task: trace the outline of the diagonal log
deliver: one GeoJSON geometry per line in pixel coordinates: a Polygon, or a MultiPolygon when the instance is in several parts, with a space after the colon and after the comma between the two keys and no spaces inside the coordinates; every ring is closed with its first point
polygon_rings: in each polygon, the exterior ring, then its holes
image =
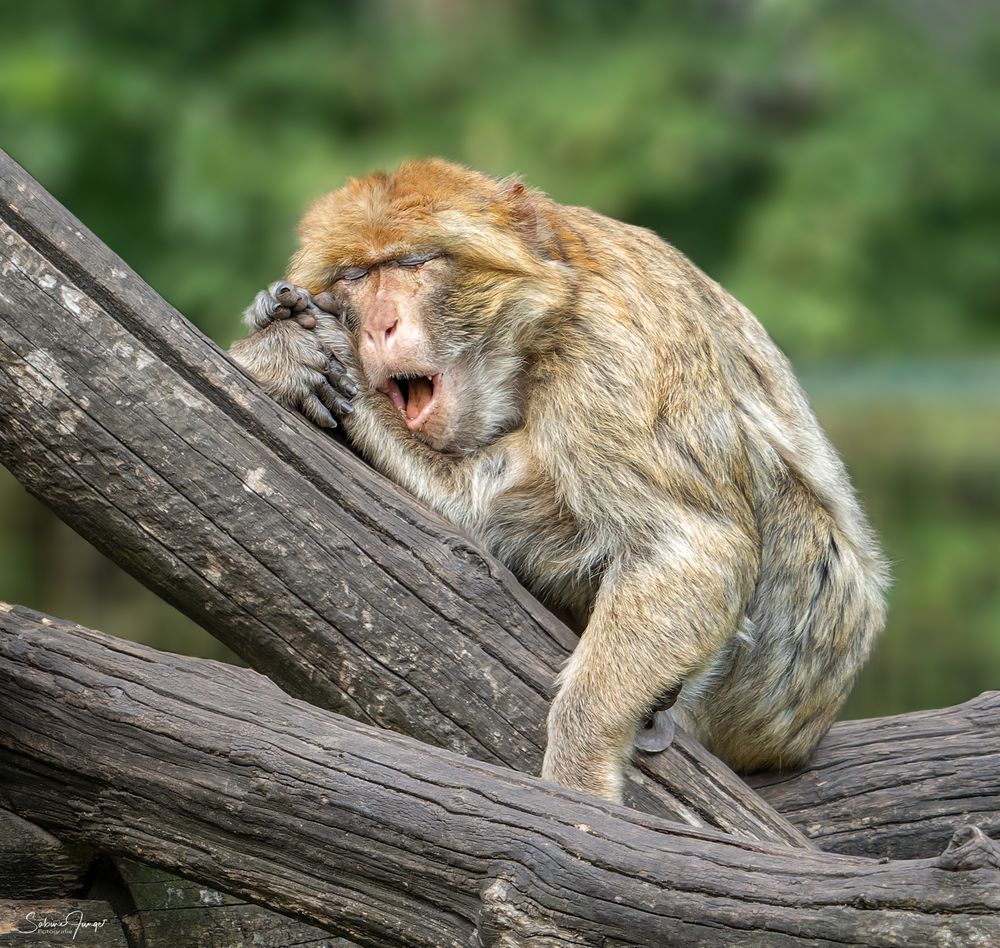
{"type": "Polygon", "coordinates": [[[757,775],[747,782],[825,850],[878,857],[911,858],[939,853],[959,825],[972,823],[991,835],[1000,834],[1000,692],[990,692],[951,708],[836,724],[819,747],[808,769],[794,773],[757,775]]]}
{"type": "Polygon", "coordinates": [[[369,727],[288,697],[253,671],[162,653],[7,605],[0,612],[0,785],[16,810],[66,838],[151,862],[328,928],[362,945],[453,946],[655,945],[659,946],[994,945],[1000,941],[1000,850],[974,828],[965,827],[936,859],[890,862],[804,850],[692,828],[555,787],[543,781],[369,727]]]}
{"type": "MultiPolygon", "coordinates": [[[[274,404],[225,356],[11,160],[0,151],[0,462],[79,533],[294,696],[474,757],[537,773],[544,748],[544,721],[556,673],[573,647],[573,636],[472,540],[425,509],[332,440],[274,404]]],[[[802,835],[693,740],[681,734],[671,749],[631,771],[628,798],[634,805],[690,823],[810,847],[802,835]]]]}

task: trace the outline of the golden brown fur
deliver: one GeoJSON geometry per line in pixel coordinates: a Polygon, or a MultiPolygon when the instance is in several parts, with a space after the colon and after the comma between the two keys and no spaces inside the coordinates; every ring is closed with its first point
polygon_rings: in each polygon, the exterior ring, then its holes
{"type": "Polygon", "coordinates": [[[279,318],[233,348],[233,355],[279,399],[321,421],[306,395],[317,391],[368,460],[449,518],[476,533],[539,597],[579,618],[584,636],[564,671],[551,713],[544,776],[616,800],[637,729],[661,696],[684,682],[675,712],[684,726],[735,767],[748,770],[801,763],[830,725],[883,622],[886,570],[844,469],[816,422],[786,360],[747,310],[658,236],[580,208],[563,207],[512,180],[502,181],[438,160],[427,160],[355,181],[318,201],[305,216],[287,279],[314,294],[329,291],[347,326],[321,312],[315,330],[279,318]],[[336,411],[328,391],[315,388],[328,351],[361,386],[350,414],[336,411]]]}

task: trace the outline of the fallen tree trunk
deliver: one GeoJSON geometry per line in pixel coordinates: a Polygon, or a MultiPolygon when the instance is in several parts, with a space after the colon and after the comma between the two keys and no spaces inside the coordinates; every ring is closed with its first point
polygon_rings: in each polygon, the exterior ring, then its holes
{"type": "Polygon", "coordinates": [[[0,808],[0,945],[42,948],[49,944],[95,944],[106,948],[118,944],[141,948],[242,948],[248,945],[294,946],[298,948],[354,948],[353,942],[333,938],[324,930],[147,865],[124,858],[111,859],[91,848],[68,847],[46,830],[0,808]]]}
{"type": "MultiPolygon", "coordinates": [[[[269,400],[234,364],[78,222],[6,155],[0,152],[0,459],[26,487],[96,546],[298,698],[476,757],[537,773],[544,748],[544,723],[555,675],[574,645],[573,635],[520,587],[512,575],[453,526],[446,524],[329,438],[269,400]]],[[[634,805],[691,823],[809,847],[809,841],[696,742],[681,733],[670,749],[632,769],[627,798],[634,805]]]]}
{"type": "Polygon", "coordinates": [[[788,774],[764,774],[749,779],[748,783],[825,850],[878,857],[913,858],[939,853],[959,824],[973,823],[990,835],[1000,833],[1000,692],[989,692],[956,707],[837,724],[820,745],[808,769],[788,774]]]}
{"type": "Polygon", "coordinates": [[[358,948],[353,942],[331,936],[326,930],[269,910],[248,901],[207,888],[203,883],[183,879],[159,869],[124,858],[115,858],[112,867],[123,892],[131,903],[121,917],[124,926],[131,936],[131,944],[143,948],[244,948],[248,946],[289,946],[293,948],[358,948]]]}
{"type": "Polygon", "coordinates": [[[0,809],[0,900],[45,900],[64,897],[74,893],[81,886],[90,857],[89,852],[68,847],[45,830],[20,818],[6,809],[0,809]]]}
{"type": "Polygon", "coordinates": [[[366,726],[289,698],[253,671],[166,654],[9,606],[0,613],[0,782],[17,811],[72,841],[84,841],[167,868],[303,918],[365,945],[448,946],[656,945],[771,946],[864,944],[870,946],[996,945],[1000,939],[1000,854],[996,845],[968,826],[938,859],[888,862],[788,848],[685,827],[546,784],[542,781],[366,726]]]}

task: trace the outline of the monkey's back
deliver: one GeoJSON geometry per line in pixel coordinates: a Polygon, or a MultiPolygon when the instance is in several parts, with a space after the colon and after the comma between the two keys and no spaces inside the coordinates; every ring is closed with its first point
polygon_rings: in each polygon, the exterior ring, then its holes
{"type": "MultiPolygon", "coordinates": [[[[743,451],[732,453],[732,478],[720,479],[706,462],[706,472],[722,484],[721,492],[748,490],[760,546],[760,569],[743,620],[705,669],[685,683],[676,710],[684,726],[737,769],[746,771],[795,764],[805,759],[832,722],[884,622],[888,572],[844,466],[822,430],[788,362],[753,314],[676,250],[650,232],[616,222],[584,209],[565,209],[577,227],[605,238],[594,259],[617,306],[632,315],[626,331],[642,335],[665,383],[660,402],[670,406],[672,379],[696,380],[708,407],[702,432],[670,431],[670,436],[691,441],[684,447],[699,464],[698,438],[737,427],[743,451]],[[646,265],[640,270],[632,265],[636,245],[642,249],[646,265]]],[[[670,428],[670,412],[661,408],[658,424],[670,428]]]]}

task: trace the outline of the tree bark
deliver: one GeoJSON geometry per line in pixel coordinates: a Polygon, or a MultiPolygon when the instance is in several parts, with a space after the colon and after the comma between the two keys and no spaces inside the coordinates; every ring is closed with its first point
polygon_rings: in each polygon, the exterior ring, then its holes
{"type": "Polygon", "coordinates": [[[90,860],[90,854],[67,846],[40,827],[26,821],[5,809],[0,809],[0,900],[46,900],[66,896],[81,886],[86,868],[90,860]]]}
{"type": "MultiPolygon", "coordinates": [[[[296,697],[475,757],[537,773],[544,748],[544,724],[555,675],[575,644],[571,632],[527,594],[510,573],[460,531],[442,521],[328,437],[269,400],[233,363],[90,233],[5,154],[0,151],[0,459],[21,482],[87,539],[296,697]]],[[[628,802],[693,824],[809,847],[809,841],[696,742],[680,733],[672,747],[630,771],[628,802]]]]}
{"type": "Polygon", "coordinates": [[[209,889],[202,883],[186,880],[153,867],[124,858],[115,859],[113,868],[130,904],[120,910],[123,925],[130,934],[132,944],[144,948],[245,948],[249,946],[293,946],[297,948],[356,948],[355,943],[332,936],[325,930],[271,911],[250,902],[209,889]]]}
{"type": "Polygon", "coordinates": [[[531,777],[372,728],[288,697],[252,670],[164,654],[10,606],[0,611],[0,779],[16,810],[72,841],[87,842],[176,871],[330,929],[362,945],[451,946],[658,945],[744,945],[992,946],[1000,942],[1000,850],[974,828],[963,827],[945,853],[932,860],[889,862],[797,849],[684,826],[555,787],[531,777]]]}
{"type": "Polygon", "coordinates": [[[764,774],[747,780],[763,796],[825,850],[878,857],[915,858],[937,853],[962,823],[974,824],[990,835],[1000,833],[1000,692],[990,692],[952,708],[836,724],[817,750],[808,769],[789,774],[764,774]]]}
{"type": "Polygon", "coordinates": [[[70,848],[46,830],[4,809],[0,809],[0,945],[45,948],[49,945],[92,944],[107,947],[127,944],[134,948],[244,948],[248,945],[305,948],[357,948],[351,941],[333,938],[324,930],[147,865],[125,858],[111,859],[89,847],[70,848]]]}

